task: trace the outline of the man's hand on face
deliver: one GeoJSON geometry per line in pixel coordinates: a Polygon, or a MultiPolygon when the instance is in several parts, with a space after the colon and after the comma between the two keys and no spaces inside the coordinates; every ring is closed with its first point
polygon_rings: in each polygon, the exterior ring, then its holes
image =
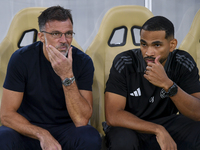
{"type": "Polygon", "coordinates": [[[166,87],[166,83],[170,83],[169,82],[173,84],[173,83],[168,77],[164,69],[163,65],[159,62],[160,56],[160,55],[155,58],[155,63],[151,62],[148,62],[147,65],[146,70],[144,76],[148,81],[154,85],[159,87],[164,88],[166,87]]]}
{"type": "Polygon", "coordinates": [[[72,47],[70,47],[68,53],[68,57],[65,56],[54,47],[52,45],[48,45],[46,48],[48,54],[49,60],[50,61],[53,68],[56,74],[63,80],[67,77],[71,77],[73,76],[72,67],[72,47]]]}

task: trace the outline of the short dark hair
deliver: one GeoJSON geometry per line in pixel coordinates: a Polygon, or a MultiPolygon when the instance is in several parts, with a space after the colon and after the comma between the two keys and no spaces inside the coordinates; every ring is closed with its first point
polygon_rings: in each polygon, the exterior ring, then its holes
{"type": "Polygon", "coordinates": [[[172,36],[174,39],[174,26],[172,22],[168,19],[162,16],[155,16],[151,18],[144,23],[141,30],[144,29],[142,30],[153,31],[165,31],[166,33],[165,38],[167,39],[172,36]]]}
{"type": "Polygon", "coordinates": [[[50,21],[56,21],[54,20],[61,21],[65,21],[69,18],[73,26],[73,21],[71,13],[71,10],[67,9],[62,8],[64,7],[58,6],[53,6],[51,7],[50,7],[43,11],[39,17],[38,18],[38,22],[40,31],[44,28],[46,23],[50,21]]]}

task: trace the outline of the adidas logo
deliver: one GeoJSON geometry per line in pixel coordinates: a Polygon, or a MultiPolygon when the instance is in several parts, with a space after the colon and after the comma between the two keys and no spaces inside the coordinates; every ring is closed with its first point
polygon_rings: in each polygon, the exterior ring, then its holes
{"type": "Polygon", "coordinates": [[[129,94],[132,96],[138,97],[141,96],[141,91],[139,87],[136,91],[132,91],[134,92],[129,94]]]}

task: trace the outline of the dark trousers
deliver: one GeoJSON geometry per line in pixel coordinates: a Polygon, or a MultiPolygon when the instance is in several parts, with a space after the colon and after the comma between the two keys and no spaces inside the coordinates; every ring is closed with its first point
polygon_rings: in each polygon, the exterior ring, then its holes
{"type": "MultiPolygon", "coordinates": [[[[177,145],[178,150],[200,150],[200,122],[197,122],[190,119],[182,115],[173,115],[171,116],[159,119],[152,121],[152,122],[163,125],[169,133],[176,143],[177,145]]],[[[160,147],[156,139],[156,136],[152,134],[142,134],[130,129],[119,127],[111,127],[107,130],[105,140],[106,138],[106,144],[109,150],[160,150],[160,147]]]]}
{"type": "MultiPolygon", "coordinates": [[[[70,124],[65,124],[57,126],[44,126],[61,145],[62,146],[62,150],[100,150],[101,148],[101,138],[97,130],[91,126],[90,125],[79,127],[75,127],[73,123],[68,123],[70,124]]],[[[41,150],[41,148],[39,140],[36,140],[22,135],[12,129],[9,128],[1,125],[0,130],[0,150],[41,150]]]]}

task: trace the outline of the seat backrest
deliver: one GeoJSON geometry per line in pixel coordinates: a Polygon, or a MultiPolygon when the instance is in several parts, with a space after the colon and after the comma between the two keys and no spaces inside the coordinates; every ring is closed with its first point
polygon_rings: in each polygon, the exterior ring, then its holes
{"type": "Polygon", "coordinates": [[[104,96],[105,84],[108,78],[109,73],[114,57],[119,53],[130,49],[139,48],[140,43],[136,41],[136,37],[139,36],[139,31],[137,36],[134,31],[136,28],[136,31],[141,28],[145,21],[153,16],[152,12],[146,8],[142,6],[131,5],[118,6],[111,9],[106,13],[102,21],[98,32],[94,39],[86,51],[86,52],[92,59],[94,63],[95,71],[94,75],[93,92],[93,107],[94,111],[91,120],[91,124],[96,128],[97,128],[100,133],[103,133],[101,123],[105,120],[104,105],[104,96]],[[115,40],[119,40],[121,42],[116,43],[115,40]],[[121,33],[118,37],[117,35],[121,33]]]}
{"type": "Polygon", "coordinates": [[[179,47],[179,49],[184,50],[190,53],[191,56],[193,57],[197,64],[198,70],[199,68],[199,74],[200,72],[200,9],[199,9],[194,18],[189,31],[183,40],[179,47]]]}
{"type": "MultiPolygon", "coordinates": [[[[32,31],[34,33],[32,43],[38,40],[37,35],[37,34],[39,30],[38,21],[38,17],[41,13],[41,12],[47,8],[44,7],[31,7],[23,9],[16,14],[13,19],[11,23],[8,31],[6,37],[5,37],[0,45],[0,101],[1,103],[2,92],[2,88],[6,73],[7,67],[8,62],[13,52],[18,49],[21,45],[22,39],[26,37],[25,34],[32,31]]],[[[73,38],[72,44],[78,48],[83,51],[82,49],[74,39],[73,38]]]]}

